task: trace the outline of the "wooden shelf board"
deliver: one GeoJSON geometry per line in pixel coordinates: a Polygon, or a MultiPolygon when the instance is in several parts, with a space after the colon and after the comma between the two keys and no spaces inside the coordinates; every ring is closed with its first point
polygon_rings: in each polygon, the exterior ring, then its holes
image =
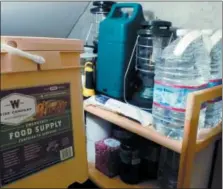
{"type": "MultiPolygon", "coordinates": [[[[110,122],[125,129],[137,134],[145,138],[155,142],[163,146],[176,152],[181,153],[182,146],[182,142],[168,138],[157,132],[152,126],[144,127],[140,124],[127,118],[117,114],[98,107],[91,105],[89,105],[84,107],[85,111],[86,111],[101,118],[110,122]]],[[[216,140],[222,131],[222,124],[221,122],[218,126],[212,129],[202,131],[201,135],[199,137],[200,141],[199,139],[197,142],[196,152],[198,152],[205,148],[211,143],[216,140]]]]}
{"type": "Polygon", "coordinates": [[[127,184],[120,180],[120,179],[118,176],[113,178],[110,178],[105,175],[99,171],[95,168],[95,164],[93,163],[88,163],[89,177],[91,181],[95,183],[98,187],[103,188],[158,188],[157,181],[151,181],[143,182],[139,184],[135,185],[131,185],[127,184]]]}
{"type": "Polygon", "coordinates": [[[181,153],[182,142],[176,140],[170,139],[162,135],[156,131],[155,130],[152,126],[144,127],[140,124],[127,118],[117,114],[92,105],[89,105],[84,107],[85,111],[86,111],[101,118],[110,122],[125,129],[137,134],[145,138],[155,142],[172,150],[176,152],[181,153]]]}

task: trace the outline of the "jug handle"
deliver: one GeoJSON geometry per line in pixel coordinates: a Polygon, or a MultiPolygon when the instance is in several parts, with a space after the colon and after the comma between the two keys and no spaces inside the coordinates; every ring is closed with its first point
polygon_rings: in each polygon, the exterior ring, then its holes
{"type": "Polygon", "coordinates": [[[142,8],[141,4],[135,3],[118,3],[113,5],[111,10],[107,17],[108,18],[115,18],[115,13],[116,13],[118,9],[125,8],[132,8],[133,10],[133,12],[130,18],[128,19],[133,20],[131,19],[136,18],[139,13],[142,13],[142,8]]]}

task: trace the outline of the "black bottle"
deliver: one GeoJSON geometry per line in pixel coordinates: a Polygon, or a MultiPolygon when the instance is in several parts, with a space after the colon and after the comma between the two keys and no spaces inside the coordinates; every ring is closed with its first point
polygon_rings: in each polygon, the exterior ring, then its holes
{"type": "Polygon", "coordinates": [[[130,184],[135,184],[139,183],[140,179],[140,165],[141,161],[139,153],[139,150],[137,146],[137,141],[133,139],[131,140],[127,140],[123,141],[121,146],[120,153],[120,177],[123,182],[130,184]]]}
{"type": "Polygon", "coordinates": [[[157,144],[153,142],[143,138],[141,138],[140,143],[140,151],[141,163],[141,167],[140,171],[141,177],[142,180],[155,179],[157,179],[158,169],[160,153],[160,149],[161,149],[160,145],[157,144]]]}

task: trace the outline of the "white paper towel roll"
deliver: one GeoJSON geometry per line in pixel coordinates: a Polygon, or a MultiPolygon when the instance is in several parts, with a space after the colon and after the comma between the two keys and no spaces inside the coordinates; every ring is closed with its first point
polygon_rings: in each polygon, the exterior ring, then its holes
{"type": "Polygon", "coordinates": [[[91,141],[92,140],[87,140],[87,154],[88,162],[95,163],[95,142],[91,141]]]}
{"type": "Polygon", "coordinates": [[[87,114],[86,117],[86,126],[87,140],[89,140],[95,142],[111,136],[111,132],[112,124],[108,122],[93,115],[89,114],[87,114]]]}

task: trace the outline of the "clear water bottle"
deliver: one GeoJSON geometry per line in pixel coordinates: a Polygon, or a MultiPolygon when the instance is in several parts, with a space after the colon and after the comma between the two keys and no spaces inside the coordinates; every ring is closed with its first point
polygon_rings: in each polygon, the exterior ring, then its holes
{"type": "MultiPolygon", "coordinates": [[[[210,60],[209,55],[204,45],[201,31],[196,30],[192,31],[184,30],[177,30],[177,34],[178,38],[168,45],[163,51],[160,62],[157,62],[155,69],[154,100],[152,110],[154,123],[153,124],[156,130],[166,136],[177,140],[181,140],[183,136],[184,125],[186,105],[186,100],[189,93],[207,88],[207,84],[209,79],[209,74],[210,60]]],[[[199,124],[199,128],[204,128],[206,106],[202,105],[200,113],[199,124]]]]}
{"type": "MultiPolygon", "coordinates": [[[[210,38],[211,39],[210,58],[211,56],[210,73],[210,80],[208,86],[211,87],[217,86],[222,84],[222,30],[218,30],[212,34],[210,38]]],[[[222,120],[222,97],[219,97],[208,102],[206,114],[206,119],[205,124],[207,128],[210,128],[218,125],[222,120]]]]}

